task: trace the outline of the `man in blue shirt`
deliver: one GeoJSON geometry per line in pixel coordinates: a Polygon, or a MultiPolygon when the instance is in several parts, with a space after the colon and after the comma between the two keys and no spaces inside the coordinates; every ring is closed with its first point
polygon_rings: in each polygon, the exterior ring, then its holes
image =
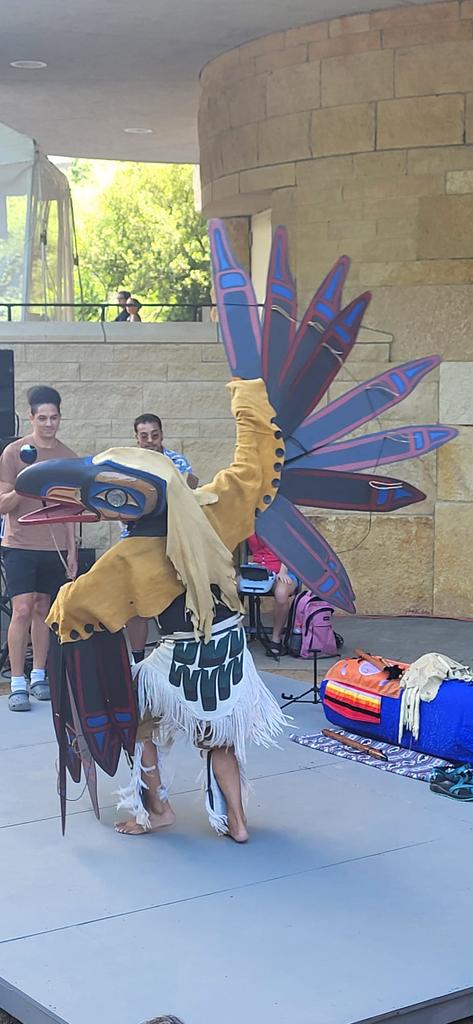
{"type": "Polygon", "coordinates": [[[136,441],[139,447],[146,449],[155,451],[165,455],[172,460],[178,470],[186,476],[188,484],[193,490],[197,487],[199,482],[197,477],[193,474],[191,465],[183,455],[163,446],[163,430],[161,418],[155,414],[149,413],[144,413],[136,418],[134,422],[134,430],[136,441]]]}
{"type": "MultiPolygon", "coordinates": [[[[192,471],[192,467],[184,455],[163,446],[163,429],[160,417],[151,413],[143,413],[134,420],[134,432],[137,445],[141,448],[155,451],[167,456],[181,473],[185,475],[189,486],[194,490],[198,485],[199,481],[192,471]]],[[[128,633],[135,663],[143,660],[145,653],[145,648],[148,632],[148,620],[135,615],[127,624],[128,633]]],[[[122,536],[127,537],[127,528],[125,527],[122,536]]]]}

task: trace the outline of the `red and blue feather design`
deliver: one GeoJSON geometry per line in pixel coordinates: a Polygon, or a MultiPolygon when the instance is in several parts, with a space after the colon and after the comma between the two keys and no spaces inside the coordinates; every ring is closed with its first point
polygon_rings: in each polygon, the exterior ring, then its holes
{"type": "Polygon", "coordinates": [[[66,769],[75,783],[80,781],[82,768],[95,812],[99,818],[95,763],[110,776],[115,776],[122,750],[131,757],[134,751],[138,719],[138,709],[124,633],[113,634],[104,630],[92,635],[89,639],[61,645],[52,634],[48,658],[48,670],[54,723],[59,749],[58,785],[61,807],[62,828],[64,833],[66,813],[66,769]]]}
{"type": "Polygon", "coordinates": [[[296,290],[289,266],[286,228],[276,228],[271,251],[263,321],[261,325],[252,283],[231,252],[222,222],[214,219],[210,226],[212,264],[222,338],[232,375],[248,379],[263,377],[276,415],[275,419],[286,448],[277,498],[256,519],[256,533],[308,587],[346,611],[354,611],[354,592],[340,559],[313,525],[295,507],[386,513],[424,500],[425,495],[412,485],[390,477],[362,472],[427,454],[456,437],[457,430],[439,425],[406,426],[340,441],[404,400],[441,360],[435,354],[394,367],[354,388],[320,408],[332,382],[353,348],[371,296],[366,292],[342,308],[342,293],[351,262],[343,255],[322,282],[298,325],[296,290]]]}

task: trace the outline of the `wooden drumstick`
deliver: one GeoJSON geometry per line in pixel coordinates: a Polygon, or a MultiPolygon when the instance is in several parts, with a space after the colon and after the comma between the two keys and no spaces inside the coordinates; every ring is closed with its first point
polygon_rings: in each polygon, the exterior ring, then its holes
{"type": "Polygon", "coordinates": [[[338,733],[327,729],[322,729],[322,734],[327,737],[346,746],[379,760],[388,761],[387,755],[381,751],[367,744],[356,741],[346,736],[342,733],[338,733]]]}
{"type": "Polygon", "coordinates": [[[355,653],[357,657],[369,662],[373,665],[381,670],[381,671],[385,669],[390,667],[392,663],[381,657],[372,655],[360,649],[356,649],[355,653]]]}

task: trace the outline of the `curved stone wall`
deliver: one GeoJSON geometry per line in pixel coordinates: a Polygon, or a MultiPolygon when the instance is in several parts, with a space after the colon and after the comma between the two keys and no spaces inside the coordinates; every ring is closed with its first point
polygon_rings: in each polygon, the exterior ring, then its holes
{"type": "Polygon", "coordinates": [[[439,454],[407,465],[406,477],[428,492],[428,501],[398,516],[377,517],[366,540],[357,547],[367,528],[361,517],[323,517],[322,527],[343,555],[359,588],[362,610],[381,610],[375,573],[384,573],[393,551],[393,578],[382,589],[382,610],[471,614],[472,604],[469,579],[473,572],[473,399],[473,0],[405,6],[318,23],[261,38],[220,56],[203,70],[199,125],[204,213],[240,217],[271,207],[273,224],[284,223],[289,229],[291,260],[302,305],[335,258],[345,251],[353,258],[348,295],[369,288],[374,294],[365,326],[386,335],[365,332],[353,361],[331,390],[332,396],[387,364],[438,350],[445,360],[438,375],[424,382],[388,423],[443,421],[461,427],[460,437],[439,454]]]}

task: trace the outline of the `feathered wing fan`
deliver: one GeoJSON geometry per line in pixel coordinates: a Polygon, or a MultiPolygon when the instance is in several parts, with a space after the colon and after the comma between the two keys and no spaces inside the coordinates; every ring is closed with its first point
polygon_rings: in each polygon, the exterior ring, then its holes
{"type": "Polygon", "coordinates": [[[330,444],[317,445],[306,453],[297,455],[293,458],[286,458],[286,471],[290,472],[293,468],[361,470],[389,464],[428,453],[443,445],[457,434],[454,429],[432,425],[431,426],[399,427],[390,431],[386,430],[341,442],[330,444]]]}
{"type": "Polygon", "coordinates": [[[67,771],[75,782],[79,782],[82,768],[95,813],[99,817],[95,763],[111,776],[115,775],[122,749],[131,756],[134,750],[138,713],[126,642],[122,633],[112,634],[105,630],[77,643],[60,645],[53,633],[48,656],[48,677],[50,682],[53,717],[59,748],[58,787],[60,797],[63,834],[65,829],[67,793],[67,771]]]}
{"type": "Polygon", "coordinates": [[[288,263],[287,244],[287,234],[279,227],[275,233],[271,254],[264,311],[262,339],[262,376],[267,382],[269,399],[274,408],[279,407],[283,396],[284,365],[288,352],[292,349],[296,332],[297,298],[288,263]]]}
{"type": "MultiPolygon", "coordinates": [[[[419,359],[388,370],[378,376],[358,385],[335,400],[319,411],[315,409],[293,433],[293,437],[288,440],[286,457],[287,461],[334,441],[343,436],[354,431],[373,419],[378,417],[405,399],[423,378],[428,373],[440,363],[438,355],[419,359]]],[[[424,452],[416,450],[410,457],[424,452]]]]}
{"type": "Polygon", "coordinates": [[[212,259],[213,279],[217,302],[221,335],[232,376],[253,379],[261,377],[261,329],[256,298],[252,284],[248,276],[237,262],[231,250],[222,221],[212,220],[209,227],[212,259]]]}
{"type": "Polygon", "coordinates": [[[256,522],[256,533],[303,581],[311,589],[347,612],[354,612],[354,596],[349,579],[341,561],[324,538],[290,501],[279,493],[272,504],[265,512],[258,515],[256,522]]]}
{"type": "Polygon", "coordinates": [[[222,338],[232,374],[248,379],[263,376],[286,450],[279,491],[273,503],[256,518],[256,533],[308,587],[344,610],[354,611],[354,593],[343,565],[331,547],[296,506],[349,511],[390,512],[425,499],[425,495],[410,484],[393,478],[360,472],[422,455],[442,446],[458,433],[453,429],[435,425],[398,428],[339,441],[405,399],[428,372],[441,362],[438,356],[425,357],[399,366],[359,385],[319,410],[318,406],[354,346],[371,295],[366,292],[342,310],[342,292],[351,261],[343,255],[320,285],[298,327],[296,293],[288,262],[287,232],[282,226],[275,230],[270,260],[263,323],[261,328],[254,291],[249,277],[233,256],[221,221],[210,222],[211,254],[222,338]]]}
{"type": "Polygon", "coordinates": [[[278,422],[285,438],[290,437],[292,433],[322,399],[339,370],[349,355],[355,343],[362,320],[370,299],[369,292],[355,300],[334,318],[323,333],[314,337],[311,349],[306,360],[297,373],[290,372],[286,379],[280,403],[277,409],[278,415],[278,422]]]}

